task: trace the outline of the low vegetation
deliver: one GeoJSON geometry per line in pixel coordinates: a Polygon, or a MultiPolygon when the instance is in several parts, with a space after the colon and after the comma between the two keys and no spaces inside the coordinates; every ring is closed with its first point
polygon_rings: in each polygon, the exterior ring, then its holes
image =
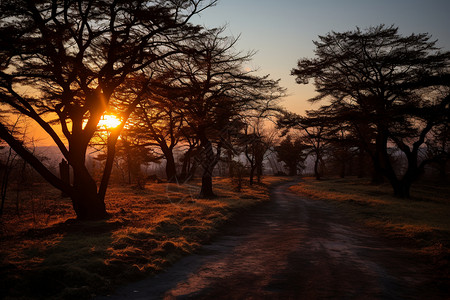
{"type": "Polygon", "coordinates": [[[147,184],[145,189],[127,186],[116,186],[111,188],[107,195],[107,209],[111,216],[108,220],[77,222],[69,198],[61,198],[61,193],[42,184],[22,193],[22,208],[18,216],[15,205],[7,206],[1,222],[0,275],[0,298],[14,299],[86,299],[95,294],[106,294],[115,286],[159,272],[184,255],[193,252],[216,233],[220,226],[235,214],[268,199],[268,186],[280,178],[266,178],[261,185],[248,186],[244,184],[240,193],[234,191],[234,184],[228,179],[215,179],[215,192],[220,196],[212,200],[195,198],[199,191],[199,184],[179,185],[172,183],[147,184]]]}
{"type": "Polygon", "coordinates": [[[355,221],[363,223],[370,228],[380,231],[386,236],[401,239],[417,249],[418,254],[422,254],[430,257],[445,278],[450,279],[449,269],[450,249],[450,187],[446,184],[439,184],[435,182],[415,184],[412,188],[412,195],[415,196],[410,199],[401,199],[393,196],[389,183],[378,185],[371,185],[369,179],[362,179],[354,177],[328,179],[319,181],[312,178],[305,178],[298,184],[289,188],[295,192],[316,199],[329,201],[340,207],[355,221]]]}

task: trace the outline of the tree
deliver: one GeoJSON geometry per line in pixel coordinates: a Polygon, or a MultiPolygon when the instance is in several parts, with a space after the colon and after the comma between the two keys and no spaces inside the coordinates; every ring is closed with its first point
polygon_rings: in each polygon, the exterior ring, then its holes
{"type": "Polygon", "coordinates": [[[327,140],[325,136],[330,125],[330,120],[326,112],[327,108],[323,108],[319,111],[307,111],[307,116],[303,117],[293,113],[286,112],[278,119],[277,124],[278,128],[283,128],[287,131],[290,129],[296,129],[303,133],[302,136],[303,143],[308,151],[307,152],[306,156],[313,155],[314,157],[314,174],[317,180],[320,180],[322,175],[319,169],[320,163],[323,162],[323,157],[327,147],[327,140]]]}
{"type": "Polygon", "coordinates": [[[22,114],[42,128],[54,142],[73,170],[73,184],[65,183],[40,162],[23,144],[17,135],[12,135],[8,129],[10,125],[2,120],[0,124],[0,136],[41,175],[51,184],[70,196],[78,219],[100,219],[107,216],[104,200],[114,160],[115,146],[121,130],[149,84],[152,64],[178,52],[181,43],[197,34],[202,28],[189,24],[191,17],[214,3],[200,0],[162,1],[101,1],[83,1],[79,0],[59,1],[6,0],[0,3],[1,20],[0,29],[0,84],[1,102],[13,115],[22,114]],[[113,112],[122,119],[122,124],[110,132],[107,144],[107,157],[99,186],[86,168],[86,150],[101,118],[113,105],[123,109],[113,112]],[[127,102],[118,105],[114,92],[132,76],[137,74],[148,79],[127,102]]]}
{"type": "Polygon", "coordinates": [[[279,162],[284,162],[289,171],[288,175],[293,176],[297,175],[298,169],[303,167],[303,163],[306,158],[307,154],[304,152],[307,148],[300,138],[296,138],[293,142],[291,137],[288,135],[285,139],[281,141],[279,145],[275,147],[275,151],[277,154],[279,162]]]}
{"type": "Polygon", "coordinates": [[[421,147],[425,145],[429,132],[436,126],[445,122],[445,115],[449,113],[449,98],[448,94],[449,74],[450,52],[440,52],[428,34],[413,34],[409,36],[401,36],[398,32],[398,28],[382,26],[372,27],[363,32],[359,29],[342,33],[331,32],[315,41],[316,51],[316,58],[299,60],[297,67],[291,71],[300,85],[313,79],[318,95],[310,101],[329,99],[334,110],[345,116],[359,134],[375,132],[375,141],[365,136],[361,136],[360,140],[370,155],[376,172],[385,176],[393,187],[395,195],[401,197],[408,197],[411,184],[420,176],[426,164],[431,163],[431,159],[420,160],[421,147]],[[407,162],[407,169],[403,173],[393,167],[390,155],[392,145],[401,150],[407,162]],[[368,124],[372,130],[362,130],[368,124]],[[438,89],[441,93],[429,92],[438,89]]]}
{"type": "Polygon", "coordinates": [[[263,172],[263,164],[267,153],[274,144],[274,140],[278,133],[275,130],[271,131],[264,130],[263,122],[264,118],[256,118],[255,122],[247,122],[244,131],[239,140],[239,146],[243,148],[243,152],[247,161],[250,166],[250,186],[254,183],[255,172],[256,174],[257,182],[260,183],[263,172]]]}
{"type": "Polygon", "coordinates": [[[158,147],[166,161],[166,177],[169,182],[178,182],[179,178],[176,168],[174,149],[183,137],[182,129],[185,124],[183,117],[183,112],[175,106],[167,96],[166,88],[159,78],[149,89],[143,97],[137,108],[131,118],[132,125],[129,134],[137,138],[140,141],[138,147],[158,147]]]}
{"type": "Polygon", "coordinates": [[[264,112],[273,109],[272,103],[283,95],[284,90],[278,86],[278,82],[264,77],[253,75],[253,71],[244,69],[243,65],[251,59],[252,53],[244,54],[233,52],[237,39],[222,36],[223,28],[211,30],[201,39],[193,40],[184,53],[166,62],[168,70],[173,70],[167,85],[170,92],[167,98],[173,100],[174,106],[183,111],[183,118],[192,132],[197,138],[200,144],[197,159],[203,170],[200,197],[209,198],[214,197],[212,182],[213,170],[221,158],[222,150],[232,146],[228,143],[229,135],[236,131],[236,126],[243,123],[238,120],[247,112],[254,111],[264,112]]]}

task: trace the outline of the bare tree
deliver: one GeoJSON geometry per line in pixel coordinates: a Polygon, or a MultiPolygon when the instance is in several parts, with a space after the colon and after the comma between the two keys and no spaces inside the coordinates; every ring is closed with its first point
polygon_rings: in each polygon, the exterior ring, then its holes
{"type": "Polygon", "coordinates": [[[12,135],[8,129],[10,125],[3,121],[0,124],[0,136],[22,157],[50,183],[71,197],[74,209],[79,219],[99,219],[107,216],[104,200],[113,164],[117,139],[128,117],[139,102],[150,82],[151,64],[179,52],[180,44],[198,33],[202,29],[189,23],[191,17],[216,2],[199,0],[163,1],[83,1],[79,0],[59,1],[6,0],[0,3],[1,20],[0,29],[0,83],[1,103],[8,108],[12,115],[21,113],[43,129],[54,142],[73,170],[73,185],[65,183],[41,163],[23,144],[18,136],[12,135]],[[86,168],[86,151],[90,141],[96,132],[99,121],[106,112],[110,112],[111,104],[122,109],[113,112],[122,119],[122,124],[110,132],[107,143],[107,158],[99,186],[86,168]],[[148,79],[127,102],[119,104],[114,92],[134,74],[148,79]]]}
{"type": "Polygon", "coordinates": [[[253,184],[255,175],[258,183],[260,183],[263,174],[264,162],[270,149],[274,146],[274,141],[277,136],[277,131],[274,130],[270,131],[264,129],[264,118],[258,118],[253,122],[247,122],[242,135],[239,141],[240,147],[243,147],[243,152],[250,167],[250,176],[249,180],[251,185],[253,184]]]}
{"type": "Polygon", "coordinates": [[[266,111],[273,108],[270,103],[281,97],[285,91],[278,86],[278,81],[270,80],[266,77],[261,77],[254,75],[252,70],[245,70],[243,65],[251,59],[253,53],[241,54],[233,51],[237,39],[222,36],[223,29],[215,29],[210,31],[201,39],[194,40],[186,50],[184,54],[168,61],[168,69],[174,70],[169,83],[169,99],[174,99],[175,106],[183,111],[183,118],[200,142],[197,160],[203,170],[200,197],[210,198],[215,196],[213,191],[212,180],[213,171],[222,156],[222,149],[231,147],[227,140],[230,133],[236,131],[236,124],[242,124],[239,120],[245,112],[254,111],[266,111]]]}

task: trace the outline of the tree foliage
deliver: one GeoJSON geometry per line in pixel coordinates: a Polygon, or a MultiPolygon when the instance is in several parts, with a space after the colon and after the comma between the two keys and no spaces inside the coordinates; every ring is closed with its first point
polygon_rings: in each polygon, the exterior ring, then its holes
{"type": "Polygon", "coordinates": [[[0,47],[0,90],[2,107],[11,115],[22,114],[42,128],[53,141],[73,169],[73,185],[62,181],[42,164],[23,144],[18,136],[9,133],[7,119],[2,119],[0,126],[0,136],[48,181],[71,197],[75,211],[79,219],[95,219],[106,217],[104,199],[113,163],[115,147],[121,129],[150,83],[152,64],[179,52],[182,44],[199,33],[202,28],[189,24],[190,18],[215,2],[213,1],[107,1],[83,1],[79,0],[63,1],[6,0],[1,2],[0,47]],[[98,186],[86,167],[86,150],[97,129],[97,124],[104,113],[110,111],[111,105],[121,99],[115,97],[116,90],[132,76],[138,75],[148,79],[136,89],[136,93],[120,106],[122,110],[113,112],[122,118],[122,125],[110,133],[107,145],[108,154],[101,181],[98,186]]]}
{"type": "Polygon", "coordinates": [[[191,41],[186,47],[184,52],[165,62],[164,69],[168,71],[160,77],[165,79],[163,89],[165,98],[170,100],[171,106],[176,107],[192,134],[196,136],[200,143],[197,158],[203,170],[200,196],[207,198],[214,197],[212,186],[212,180],[213,170],[221,158],[223,149],[228,149],[232,147],[229,141],[230,136],[239,132],[244,116],[255,115],[267,115],[271,111],[276,110],[277,101],[284,95],[284,89],[278,86],[278,81],[272,80],[265,76],[258,76],[254,74],[254,70],[247,69],[243,66],[251,60],[252,53],[243,54],[233,50],[238,39],[222,36],[223,28],[209,30],[203,37],[191,41]]]}
{"type": "Polygon", "coordinates": [[[312,78],[318,94],[310,101],[328,100],[333,113],[330,120],[340,120],[349,124],[361,143],[361,147],[371,155],[375,170],[388,178],[394,189],[395,194],[401,197],[408,197],[410,184],[419,177],[424,166],[432,160],[420,158],[421,149],[425,144],[431,130],[446,121],[449,113],[449,74],[450,52],[441,52],[429,34],[412,34],[408,36],[399,35],[397,27],[380,25],[363,31],[359,29],[342,33],[332,32],[319,37],[319,41],[314,41],[316,58],[310,59],[306,58],[299,60],[297,67],[291,71],[299,84],[305,84],[312,78]],[[406,172],[396,171],[391,162],[390,149],[393,145],[401,151],[408,162],[406,172]]]}
{"type": "Polygon", "coordinates": [[[307,150],[307,147],[300,138],[293,139],[288,135],[285,139],[281,141],[279,145],[275,147],[275,151],[280,162],[284,162],[286,167],[289,171],[289,176],[293,176],[297,175],[298,171],[304,168],[303,162],[306,158],[307,154],[305,150],[307,150]]]}

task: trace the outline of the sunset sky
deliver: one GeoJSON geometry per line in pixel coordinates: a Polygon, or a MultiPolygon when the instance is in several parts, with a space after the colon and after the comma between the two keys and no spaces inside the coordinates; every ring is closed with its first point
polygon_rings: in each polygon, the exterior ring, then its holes
{"type": "Polygon", "coordinates": [[[305,0],[220,0],[216,6],[205,11],[195,22],[211,27],[228,25],[225,34],[235,36],[241,35],[237,50],[254,50],[258,51],[253,60],[254,67],[259,67],[261,74],[270,74],[273,79],[281,78],[281,85],[287,88],[290,95],[283,103],[287,109],[300,113],[312,107],[306,100],[314,95],[314,88],[310,86],[301,86],[296,84],[293,76],[289,75],[291,69],[295,67],[298,59],[304,57],[314,57],[312,40],[317,40],[318,35],[323,35],[331,31],[342,31],[353,30],[357,26],[363,29],[381,24],[398,26],[400,33],[407,35],[414,33],[428,33],[439,40],[437,45],[450,51],[450,0],[444,0],[305,0]]]}

